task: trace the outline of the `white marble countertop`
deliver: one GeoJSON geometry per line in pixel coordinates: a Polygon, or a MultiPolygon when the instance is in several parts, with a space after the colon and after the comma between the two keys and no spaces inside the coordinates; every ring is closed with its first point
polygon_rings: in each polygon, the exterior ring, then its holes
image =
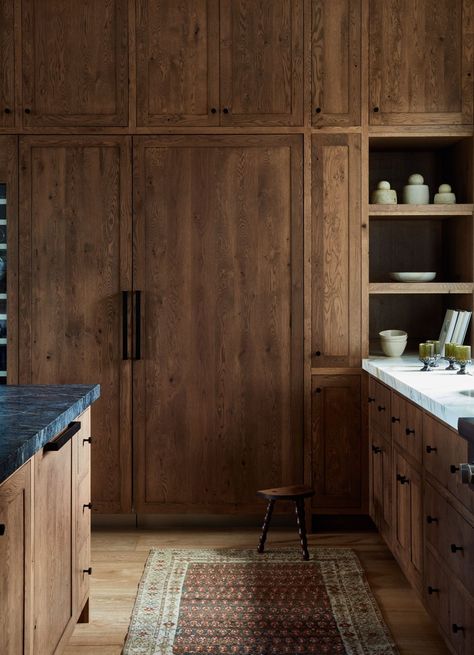
{"type": "Polygon", "coordinates": [[[422,364],[416,357],[405,356],[400,358],[378,357],[371,357],[363,360],[362,367],[367,372],[449,425],[456,430],[458,417],[474,417],[474,366],[467,368],[473,375],[459,375],[453,371],[446,371],[447,362],[441,360],[439,367],[429,372],[421,372],[422,364]]]}

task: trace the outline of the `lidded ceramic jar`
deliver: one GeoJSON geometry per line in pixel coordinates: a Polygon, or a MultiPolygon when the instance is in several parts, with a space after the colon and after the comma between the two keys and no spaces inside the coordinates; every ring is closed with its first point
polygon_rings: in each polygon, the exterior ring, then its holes
{"type": "Polygon", "coordinates": [[[425,185],[423,176],[415,173],[409,176],[408,180],[408,184],[403,187],[403,202],[406,204],[429,204],[429,189],[428,185],[425,185]]]}
{"type": "Polygon", "coordinates": [[[372,192],[371,197],[371,204],[397,204],[397,196],[396,191],[391,189],[389,181],[380,181],[377,185],[377,189],[372,192]]]}
{"type": "Polygon", "coordinates": [[[438,193],[434,197],[434,204],[456,204],[456,197],[451,188],[450,184],[442,184],[439,186],[438,193]]]}

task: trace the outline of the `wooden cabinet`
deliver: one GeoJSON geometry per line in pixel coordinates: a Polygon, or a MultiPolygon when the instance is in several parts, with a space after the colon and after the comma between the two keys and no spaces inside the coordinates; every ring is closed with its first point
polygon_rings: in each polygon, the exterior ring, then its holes
{"type": "Polygon", "coordinates": [[[32,514],[31,509],[31,462],[28,462],[0,486],[0,596],[2,604],[2,612],[0,612],[0,652],[6,655],[30,655],[32,626],[31,617],[32,514]]]}
{"type": "Polygon", "coordinates": [[[92,486],[95,509],[108,512],[131,511],[131,362],[124,346],[122,292],[131,288],[131,200],[130,143],[128,137],[24,137],[21,142],[20,221],[21,260],[20,271],[20,383],[101,383],[101,399],[93,406],[94,440],[92,451],[92,486]]]}
{"type": "Polygon", "coordinates": [[[15,5],[14,0],[3,0],[0,4],[0,60],[1,64],[0,69],[0,128],[14,127],[16,122],[16,113],[17,109],[16,98],[15,75],[15,5]]]}
{"type": "Polygon", "coordinates": [[[312,482],[315,493],[313,500],[313,509],[319,512],[335,513],[339,510],[349,511],[362,508],[362,471],[365,470],[363,457],[361,419],[361,386],[360,375],[312,375],[312,451],[311,460],[312,482]]]}
{"type": "Polygon", "coordinates": [[[423,413],[421,409],[398,394],[392,392],[391,399],[391,410],[392,436],[394,441],[421,465],[422,459],[423,435],[423,413]]]}
{"type": "Polygon", "coordinates": [[[360,367],[361,346],[361,224],[360,134],[314,135],[312,141],[312,281],[311,289],[312,299],[312,365],[318,367],[333,366],[360,367]]]}
{"type": "Polygon", "coordinates": [[[369,109],[370,121],[373,125],[384,124],[401,125],[472,124],[473,112],[473,87],[472,27],[474,19],[474,5],[471,0],[420,0],[416,3],[409,0],[369,0],[369,109]]]}
{"type": "Polygon", "coordinates": [[[134,365],[134,396],[136,511],[248,511],[258,508],[255,489],[302,480],[303,392],[302,211],[302,142],[299,136],[197,136],[143,137],[136,140],[135,166],[134,286],[141,293],[141,353],[134,365]]]}
{"type": "Polygon", "coordinates": [[[369,381],[368,408],[369,406],[369,428],[372,436],[378,438],[382,438],[391,443],[391,390],[383,384],[370,376],[369,381]]]}
{"type": "Polygon", "coordinates": [[[97,0],[93,2],[77,2],[73,0],[22,0],[22,69],[23,123],[25,127],[106,126],[128,126],[128,0],[97,0]]]}
{"type": "Polygon", "coordinates": [[[370,515],[380,532],[389,543],[391,536],[392,514],[392,448],[391,443],[382,438],[379,438],[370,431],[370,451],[369,451],[371,475],[370,476],[370,515]]]}
{"type": "Polygon", "coordinates": [[[313,126],[345,126],[360,125],[361,117],[361,0],[311,0],[311,24],[312,122],[313,126]]]}

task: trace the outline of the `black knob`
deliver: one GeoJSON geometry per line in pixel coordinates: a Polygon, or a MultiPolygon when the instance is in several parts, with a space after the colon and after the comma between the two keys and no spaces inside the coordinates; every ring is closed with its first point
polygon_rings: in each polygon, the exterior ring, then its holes
{"type": "Polygon", "coordinates": [[[211,112],[212,114],[216,114],[217,110],[217,109],[213,107],[212,109],[211,107],[211,112]]]}
{"type": "Polygon", "coordinates": [[[438,518],[428,515],[427,518],[427,523],[430,524],[434,523],[438,523],[438,518]]]}
{"type": "Polygon", "coordinates": [[[316,107],[315,112],[317,113],[321,113],[321,107],[316,107]]]}
{"type": "Polygon", "coordinates": [[[316,393],[321,393],[322,389],[319,387],[318,387],[315,389],[316,393]]]}
{"type": "Polygon", "coordinates": [[[85,504],[83,504],[83,509],[89,508],[88,509],[92,510],[93,505],[92,504],[90,501],[89,503],[85,504]]]}
{"type": "Polygon", "coordinates": [[[375,402],[375,398],[374,397],[370,397],[369,395],[368,400],[369,403],[375,402]]]}
{"type": "Polygon", "coordinates": [[[391,422],[393,423],[400,422],[400,418],[398,417],[392,416],[391,418],[391,422]]]}
{"type": "Polygon", "coordinates": [[[382,452],[382,448],[374,445],[372,445],[372,450],[374,454],[378,454],[382,452]]]}
{"type": "Polygon", "coordinates": [[[84,573],[89,574],[87,575],[92,575],[92,569],[90,566],[88,569],[84,569],[83,572],[84,573]]]}
{"type": "Polygon", "coordinates": [[[11,114],[12,112],[13,111],[9,108],[8,107],[4,108],[4,113],[7,114],[11,114]]]}
{"type": "Polygon", "coordinates": [[[5,533],[5,524],[0,524],[0,536],[3,536],[5,533]]]}
{"type": "Polygon", "coordinates": [[[377,113],[379,112],[379,108],[378,106],[374,106],[373,108],[373,112],[377,113]]]}
{"type": "Polygon", "coordinates": [[[377,408],[379,412],[385,411],[386,407],[385,409],[385,406],[381,406],[380,404],[377,408]]]}
{"type": "Polygon", "coordinates": [[[450,547],[451,552],[454,554],[458,551],[463,551],[463,547],[461,546],[456,546],[455,544],[451,544],[450,547]]]}
{"type": "Polygon", "coordinates": [[[437,447],[433,447],[429,445],[426,446],[426,451],[428,454],[433,452],[437,452],[437,447]]]}
{"type": "Polygon", "coordinates": [[[401,484],[407,484],[409,483],[409,479],[405,476],[397,473],[396,478],[400,483],[401,484]]]}
{"type": "Polygon", "coordinates": [[[24,110],[26,114],[30,114],[31,113],[31,109],[29,108],[25,108],[25,110],[24,110]]]}
{"type": "Polygon", "coordinates": [[[461,469],[460,468],[455,466],[456,465],[450,465],[450,471],[453,475],[454,474],[461,469]]]}
{"type": "Polygon", "coordinates": [[[321,352],[319,350],[315,352],[315,356],[319,356],[317,357],[321,356],[321,352]]]}
{"type": "Polygon", "coordinates": [[[406,428],[405,433],[408,437],[411,434],[415,434],[415,430],[414,429],[406,428]]]}
{"type": "Polygon", "coordinates": [[[462,632],[464,631],[464,627],[460,625],[453,623],[452,626],[452,632],[456,634],[457,633],[461,631],[462,632]]]}
{"type": "Polygon", "coordinates": [[[83,439],[83,446],[86,443],[92,444],[92,437],[87,438],[83,439]]]}
{"type": "Polygon", "coordinates": [[[226,107],[224,107],[223,112],[224,114],[228,114],[229,113],[229,109],[226,107]]]}
{"type": "Polygon", "coordinates": [[[439,589],[438,588],[434,588],[430,586],[428,586],[427,589],[428,594],[431,595],[434,593],[439,593],[439,589]]]}

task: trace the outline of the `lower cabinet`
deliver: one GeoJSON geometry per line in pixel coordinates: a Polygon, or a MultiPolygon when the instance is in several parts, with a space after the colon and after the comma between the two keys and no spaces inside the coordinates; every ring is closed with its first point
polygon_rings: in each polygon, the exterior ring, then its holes
{"type": "Polygon", "coordinates": [[[392,508],[392,460],[391,443],[376,435],[371,435],[370,452],[369,451],[371,472],[370,481],[370,514],[374,522],[388,543],[390,543],[392,518],[391,514],[392,508]]]}

